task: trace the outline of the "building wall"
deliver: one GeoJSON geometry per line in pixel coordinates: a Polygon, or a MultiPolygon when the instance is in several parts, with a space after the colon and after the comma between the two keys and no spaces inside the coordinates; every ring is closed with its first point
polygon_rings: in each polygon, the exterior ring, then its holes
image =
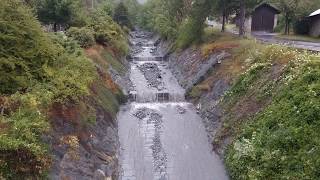
{"type": "Polygon", "coordinates": [[[315,17],[314,18],[312,21],[312,27],[311,25],[310,35],[316,37],[320,37],[320,15],[319,15],[315,17]]]}
{"type": "Polygon", "coordinates": [[[272,8],[264,6],[262,6],[257,8],[256,8],[252,15],[252,30],[255,31],[265,31],[272,32],[274,28],[276,19],[275,17],[276,13],[272,8]]]}
{"type": "Polygon", "coordinates": [[[247,18],[246,17],[245,24],[245,31],[249,33],[251,32],[252,16],[251,18],[251,16],[247,18]]]}
{"type": "Polygon", "coordinates": [[[274,21],[274,28],[272,29],[275,29],[277,27],[278,23],[278,16],[279,15],[275,14],[274,21]]]}

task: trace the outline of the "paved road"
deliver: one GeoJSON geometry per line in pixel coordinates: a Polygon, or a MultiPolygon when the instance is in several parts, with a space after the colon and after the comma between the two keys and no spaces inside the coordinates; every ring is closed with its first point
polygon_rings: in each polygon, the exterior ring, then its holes
{"type": "MultiPolygon", "coordinates": [[[[276,33],[258,32],[251,32],[251,35],[257,39],[265,43],[272,44],[278,44],[286,46],[293,47],[299,49],[303,49],[307,50],[320,52],[320,43],[312,42],[300,41],[296,40],[292,40],[284,39],[276,37],[277,34],[276,33]]],[[[238,35],[238,29],[226,29],[227,32],[238,35]]]]}
{"type": "Polygon", "coordinates": [[[316,51],[320,52],[320,43],[312,42],[299,41],[295,40],[291,40],[283,39],[275,37],[276,34],[272,33],[252,33],[253,36],[257,39],[263,42],[271,44],[279,44],[296,48],[301,49],[311,50],[312,51],[316,51]]]}

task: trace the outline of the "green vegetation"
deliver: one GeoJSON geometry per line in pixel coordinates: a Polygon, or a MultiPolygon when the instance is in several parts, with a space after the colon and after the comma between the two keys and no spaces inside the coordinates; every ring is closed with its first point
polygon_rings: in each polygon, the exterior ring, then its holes
{"type": "Polygon", "coordinates": [[[103,45],[110,46],[112,46],[119,50],[119,54],[121,55],[125,55],[128,53],[129,49],[127,42],[127,39],[124,32],[118,24],[114,22],[110,16],[105,15],[105,12],[101,10],[96,10],[98,11],[93,12],[91,18],[90,17],[90,22],[88,26],[93,29],[95,38],[97,42],[103,45]]]}
{"type": "Polygon", "coordinates": [[[162,1],[158,0],[149,0],[142,8],[142,10],[138,16],[138,24],[143,27],[157,32],[165,38],[169,38],[176,41],[176,48],[184,48],[188,46],[192,43],[198,40],[201,36],[203,32],[204,22],[206,17],[211,9],[213,1],[196,1],[193,3],[190,1],[177,0],[173,1],[169,0],[162,1]]]}
{"type": "Polygon", "coordinates": [[[1,40],[0,51],[1,55],[0,68],[0,85],[1,83],[0,92],[3,93],[13,93],[19,90],[23,90],[29,87],[34,81],[46,79],[44,67],[53,62],[59,51],[58,48],[52,47],[50,38],[45,35],[41,30],[40,25],[32,15],[31,11],[22,6],[15,1],[9,3],[8,0],[6,0],[1,7],[0,15],[2,20],[0,21],[1,33],[1,40]]]}
{"type": "Polygon", "coordinates": [[[127,7],[125,6],[123,2],[120,2],[116,7],[114,11],[114,13],[113,17],[116,22],[121,26],[126,26],[128,28],[132,29],[132,25],[129,18],[129,15],[127,7]]]}
{"type": "Polygon", "coordinates": [[[307,34],[309,31],[309,27],[304,24],[303,25],[304,19],[307,16],[312,12],[318,9],[317,5],[320,3],[316,0],[306,0],[302,1],[292,0],[268,0],[268,2],[270,2],[274,4],[281,11],[280,18],[279,28],[277,29],[283,30],[286,35],[290,34],[290,31],[291,27],[294,27],[294,31],[297,32],[301,32],[301,34],[307,34]],[[303,23],[300,25],[298,24],[303,23]]]}
{"type": "Polygon", "coordinates": [[[42,31],[40,25],[33,16],[30,10],[17,1],[5,0],[0,12],[1,19],[6,20],[1,22],[1,39],[5,42],[1,44],[1,52],[2,56],[1,61],[1,73],[1,93],[12,94],[6,97],[1,97],[2,111],[0,118],[1,131],[0,140],[1,161],[0,170],[0,176],[6,178],[10,179],[26,177],[37,177],[42,175],[46,171],[50,164],[50,157],[46,156],[47,150],[46,146],[41,139],[42,135],[49,130],[49,125],[47,119],[46,110],[53,102],[63,102],[68,99],[69,100],[79,101],[81,97],[89,94],[88,86],[97,77],[95,69],[88,59],[84,57],[78,45],[60,36],[49,36],[42,31]],[[14,160],[20,158],[20,161],[14,160]]]}
{"type": "Polygon", "coordinates": [[[319,56],[305,54],[297,56],[292,61],[296,66],[292,65],[287,74],[283,79],[284,83],[270,105],[251,120],[249,124],[245,125],[243,130],[235,142],[230,147],[227,153],[226,163],[230,170],[231,176],[236,179],[305,179],[317,179],[319,176],[319,151],[317,147],[320,145],[318,132],[319,127],[320,107],[319,95],[320,89],[320,65],[319,56]]]}
{"type": "MultiPolygon", "coordinates": [[[[221,102],[226,112],[223,127],[217,134],[215,144],[220,143],[219,139],[229,135],[234,139],[228,149],[226,156],[226,164],[228,168],[232,179],[292,179],[296,178],[301,179],[308,177],[307,179],[316,179],[319,175],[318,171],[319,165],[318,160],[319,160],[317,147],[319,144],[317,130],[319,128],[320,106],[319,96],[320,74],[320,57],[311,53],[301,52],[278,46],[260,46],[250,49],[245,56],[241,57],[246,64],[247,70],[239,76],[221,102]]],[[[240,57],[236,55],[233,57],[240,57]]]]}
{"type": "Polygon", "coordinates": [[[67,36],[71,37],[72,39],[76,40],[81,47],[86,48],[94,45],[95,43],[94,33],[92,29],[85,27],[79,28],[75,27],[71,27],[67,32],[67,36]]]}
{"type": "Polygon", "coordinates": [[[50,111],[57,105],[65,107],[71,105],[80,108],[80,123],[84,125],[94,124],[96,111],[93,107],[94,104],[86,103],[87,99],[93,99],[109,113],[115,116],[119,106],[125,99],[122,93],[109,76],[96,72],[100,64],[96,64],[85,56],[82,47],[90,47],[97,42],[110,47],[116,56],[110,54],[110,65],[123,72],[125,70],[122,64],[116,58],[126,54],[128,47],[126,37],[121,28],[107,15],[101,10],[94,11],[81,23],[75,23],[73,13],[83,11],[76,1],[43,1],[27,5],[36,5],[45,9],[36,9],[43,22],[64,25],[76,25],[81,27],[71,27],[68,31],[67,36],[63,33],[45,33],[30,7],[17,0],[4,0],[0,8],[0,52],[1,56],[0,63],[0,179],[45,179],[52,162],[49,149],[50,144],[44,143],[44,137],[52,131],[50,121],[50,111]],[[92,90],[97,87],[97,93],[92,90]],[[50,13],[45,15],[41,13],[50,13]]]}
{"type": "Polygon", "coordinates": [[[113,68],[118,72],[123,75],[124,75],[126,70],[124,66],[120,61],[115,58],[117,57],[112,56],[112,54],[111,53],[106,51],[107,52],[103,52],[102,54],[103,58],[107,60],[108,64],[110,64],[112,68],[113,68]]]}
{"type": "Polygon", "coordinates": [[[251,39],[242,39],[229,34],[219,32],[215,29],[205,29],[205,44],[194,48],[201,48],[204,57],[220,51],[227,51],[232,55],[221,62],[204,80],[192,88],[188,96],[196,101],[201,97],[208,97],[206,93],[211,93],[210,89],[219,81],[223,80],[232,83],[231,87],[219,102],[218,106],[223,113],[221,120],[223,125],[217,132],[213,141],[214,148],[219,151],[228,145],[225,155],[225,162],[232,179],[316,179],[320,176],[318,171],[320,158],[318,154],[319,136],[317,132],[319,128],[320,104],[319,94],[320,90],[320,54],[300,51],[277,45],[267,45],[261,44],[251,39]]]}
{"type": "Polygon", "coordinates": [[[35,4],[39,20],[45,24],[53,24],[53,28],[55,32],[58,30],[56,26],[61,25],[65,27],[74,26],[81,26],[85,24],[86,22],[86,18],[84,10],[81,7],[82,1],[80,0],[38,0],[35,4]]]}

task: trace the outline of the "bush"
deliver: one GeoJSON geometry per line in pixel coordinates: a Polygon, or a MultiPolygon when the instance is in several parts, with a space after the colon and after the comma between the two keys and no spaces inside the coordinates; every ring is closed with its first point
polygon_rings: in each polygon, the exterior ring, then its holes
{"type": "Polygon", "coordinates": [[[48,72],[50,80],[46,83],[50,86],[49,90],[53,92],[55,102],[63,102],[66,100],[73,100],[78,101],[84,96],[89,95],[89,87],[97,77],[97,73],[95,68],[93,64],[89,59],[84,56],[83,51],[77,43],[75,43],[69,39],[64,37],[62,36],[53,36],[54,41],[56,46],[64,48],[63,49],[61,54],[52,65],[52,67],[47,67],[46,71],[48,72]]]}
{"type": "Polygon", "coordinates": [[[198,21],[192,18],[189,18],[184,21],[179,29],[179,34],[176,41],[176,46],[181,49],[183,49],[191,45],[194,41],[199,40],[198,37],[201,36],[202,32],[201,23],[197,22],[198,21]]]}
{"type": "Polygon", "coordinates": [[[52,45],[51,41],[42,30],[40,24],[33,15],[30,9],[22,5],[21,1],[13,0],[5,0],[1,2],[0,11],[0,55],[0,93],[11,94],[19,90],[24,90],[31,86],[36,81],[41,81],[46,79],[45,67],[53,62],[58,56],[58,49],[52,45]]]}
{"type": "Polygon", "coordinates": [[[0,116],[0,179],[45,179],[45,174],[50,165],[50,158],[47,146],[43,141],[43,135],[49,131],[50,125],[48,121],[47,112],[50,107],[54,102],[58,102],[62,103],[67,101],[78,102],[85,96],[89,94],[89,85],[97,78],[97,73],[93,63],[84,56],[83,51],[78,44],[61,34],[54,35],[50,36],[42,31],[41,27],[29,9],[18,0],[4,0],[0,7],[0,38],[1,42],[0,47],[0,94],[0,106],[3,111],[0,116]],[[3,102],[4,93],[11,94],[4,97],[9,103],[3,102]],[[10,107],[5,107],[8,103],[10,107]]]}
{"type": "Polygon", "coordinates": [[[97,11],[92,13],[91,20],[91,24],[90,22],[89,27],[93,29],[94,33],[94,36],[97,42],[103,45],[107,45],[115,47],[119,52],[122,55],[126,55],[129,51],[129,49],[125,33],[123,31],[119,25],[113,21],[111,17],[106,15],[103,11],[101,11],[97,10],[97,11]]]}
{"type": "Polygon", "coordinates": [[[94,45],[95,43],[95,39],[92,30],[86,27],[79,28],[75,27],[72,27],[68,30],[67,35],[68,36],[75,40],[79,43],[81,47],[86,48],[87,48],[94,45]]]}
{"type": "Polygon", "coordinates": [[[16,94],[8,100],[13,104],[20,104],[19,110],[11,112],[7,115],[0,115],[0,124],[5,125],[1,132],[0,137],[0,179],[4,178],[7,179],[33,179],[40,176],[46,171],[50,164],[50,157],[47,156],[48,149],[41,139],[42,135],[46,132],[48,132],[49,124],[46,120],[45,114],[42,113],[39,109],[41,104],[36,94],[29,93],[27,94],[16,94]]]}

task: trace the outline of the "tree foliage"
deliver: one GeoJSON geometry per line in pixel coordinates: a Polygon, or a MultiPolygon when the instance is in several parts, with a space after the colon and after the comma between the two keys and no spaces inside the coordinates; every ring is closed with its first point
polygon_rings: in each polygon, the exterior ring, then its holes
{"type": "Polygon", "coordinates": [[[303,19],[312,12],[318,8],[317,6],[320,2],[317,0],[307,0],[303,1],[295,0],[269,0],[269,2],[274,3],[280,10],[281,11],[284,23],[285,24],[284,31],[285,35],[290,33],[290,27],[298,21],[302,20],[303,19]]]}
{"type": "Polygon", "coordinates": [[[83,9],[81,0],[41,0],[37,1],[37,12],[39,20],[45,24],[53,24],[54,26],[54,30],[56,33],[57,29],[57,25],[71,26],[72,25],[81,25],[85,24],[85,17],[83,9]]]}
{"type": "Polygon", "coordinates": [[[67,32],[67,36],[68,36],[77,41],[81,47],[86,48],[87,48],[95,44],[95,41],[94,34],[93,30],[87,27],[83,27],[79,28],[75,27],[71,27],[67,32]]]}
{"type": "Polygon", "coordinates": [[[105,11],[98,9],[91,14],[90,18],[90,22],[87,26],[92,29],[94,33],[95,38],[97,42],[103,45],[109,45],[115,47],[118,51],[119,49],[119,54],[123,55],[127,54],[129,49],[126,36],[125,34],[119,25],[115,22],[114,22],[110,16],[106,15],[105,11]]]}
{"type": "Polygon", "coordinates": [[[125,6],[123,2],[120,2],[116,7],[114,11],[113,19],[121,26],[125,26],[129,28],[132,28],[132,25],[129,18],[129,15],[127,7],[125,6]]]}
{"type": "Polygon", "coordinates": [[[2,43],[0,45],[0,85],[1,83],[0,92],[3,93],[10,94],[20,90],[24,90],[34,83],[34,81],[44,81],[47,77],[45,71],[45,67],[53,63],[55,60],[59,50],[52,46],[51,40],[43,33],[39,23],[33,16],[31,11],[23,6],[17,1],[4,0],[0,8],[1,9],[0,14],[1,19],[0,24],[0,38],[2,43]]]}
{"type": "Polygon", "coordinates": [[[177,47],[186,47],[188,44],[200,39],[204,25],[205,18],[207,17],[213,5],[213,1],[206,0],[206,1],[199,0],[195,1],[187,0],[166,0],[162,1],[158,0],[150,0],[143,6],[138,18],[139,25],[146,28],[157,32],[163,36],[163,37],[172,39],[177,41],[176,43],[177,47]]]}
{"type": "Polygon", "coordinates": [[[3,0],[0,9],[0,37],[1,41],[0,50],[0,80],[1,88],[0,105],[1,103],[0,122],[1,127],[0,138],[0,179],[36,179],[43,178],[43,176],[50,165],[50,158],[47,147],[43,142],[42,137],[50,128],[46,111],[53,103],[78,102],[85,96],[89,95],[89,86],[97,77],[97,73],[95,67],[84,55],[82,50],[76,42],[69,39],[62,34],[54,34],[50,35],[44,32],[39,23],[33,15],[30,9],[21,2],[17,0],[3,0]]]}

